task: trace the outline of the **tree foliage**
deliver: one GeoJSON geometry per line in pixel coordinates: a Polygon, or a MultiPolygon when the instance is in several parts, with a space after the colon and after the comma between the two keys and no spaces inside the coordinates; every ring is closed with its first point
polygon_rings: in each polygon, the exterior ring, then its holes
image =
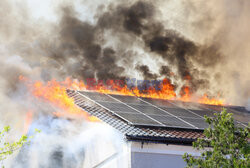
{"type": "Polygon", "coordinates": [[[204,132],[205,138],[199,139],[195,142],[193,142],[193,147],[201,152],[201,156],[197,157],[191,155],[186,153],[183,155],[183,159],[187,162],[187,168],[195,167],[200,168],[250,168],[250,148],[249,139],[250,137],[249,132],[249,128],[244,128],[236,127],[231,113],[227,113],[226,108],[220,113],[215,115],[215,117],[213,118],[205,116],[205,119],[209,126],[204,132]]]}
{"type": "Polygon", "coordinates": [[[0,161],[1,161],[7,158],[7,156],[13,154],[13,152],[14,152],[20,148],[27,142],[28,142],[28,137],[24,135],[17,141],[15,142],[9,143],[11,142],[4,142],[5,139],[4,139],[7,134],[9,133],[10,129],[9,125],[8,127],[7,125],[0,133],[0,161]]]}
{"type": "MultiPolygon", "coordinates": [[[[21,137],[18,141],[14,142],[6,142],[6,136],[9,132],[10,131],[10,127],[9,126],[5,126],[1,132],[0,130],[0,161],[2,161],[8,157],[8,156],[12,154],[16,151],[20,149],[23,145],[28,144],[30,143],[30,139],[34,137],[33,136],[29,136],[23,135],[21,137]]],[[[36,134],[37,133],[40,133],[41,131],[37,129],[35,129],[36,134]]]]}

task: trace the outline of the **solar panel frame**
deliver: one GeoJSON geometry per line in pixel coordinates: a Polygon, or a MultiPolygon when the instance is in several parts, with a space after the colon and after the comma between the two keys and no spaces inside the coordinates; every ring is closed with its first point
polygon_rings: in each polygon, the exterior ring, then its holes
{"type": "MultiPolygon", "coordinates": [[[[236,110],[230,106],[220,106],[210,105],[202,104],[201,106],[214,113],[209,116],[210,117],[215,117],[214,114],[216,113],[220,113],[223,109],[223,108],[227,109],[228,114],[229,113],[232,113],[233,115],[234,120],[238,122],[239,124],[237,125],[243,125],[244,127],[248,127],[248,122],[250,122],[250,113],[242,112],[236,110]]],[[[240,108],[239,106],[238,108],[240,108]]],[[[242,106],[241,108],[243,108],[242,106]]]]}
{"type": "MultiPolygon", "coordinates": [[[[146,98],[140,98],[132,96],[128,96],[108,94],[103,94],[95,92],[86,92],[78,91],[81,95],[102,107],[132,125],[145,126],[170,127],[193,129],[203,129],[209,126],[205,123],[204,116],[205,115],[212,117],[223,107],[217,106],[200,104],[194,103],[190,103],[166,100],[146,98]],[[137,116],[134,118],[130,116],[137,116]]],[[[225,107],[236,114],[238,113],[237,108],[225,107]]],[[[246,123],[237,120],[238,125],[242,125],[246,126],[246,123]]]]}
{"type": "MultiPolygon", "coordinates": [[[[199,129],[203,129],[208,127],[208,124],[205,122],[204,117],[202,114],[195,112],[201,111],[206,114],[212,116],[213,116],[213,113],[210,113],[212,112],[206,109],[201,110],[187,109],[183,107],[178,107],[180,106],[176,103],[168,101],[169,103],[174,104],[174,105],[179,108],[174,108],[179,111],[178,112],[176,113],[180,113],[178,114],[177,116],[175,112],[174,114],[172,110],[171,112],[171,108],[164,106],[166,107],[159,107],[170,113],[178,117],[184,121],[193,125],[197,128],[199,129]],[[185,117],[179,115],[180,114],[184,114],[179,112],[180,111],[184,112],[186,112],[187,116],[183,116],[185,117]],[[195,121],[197,122],[192,122],[195,121]]],[[[186,107],[189,107],[196,106],[196,109],[203,109],[199,107],[199,104],[195,103],[189,103],[192,104],[186,107]]],[[[186,102],[179,102],[179,104],[185,105],[186,102]]]]}
{"type": "MultiPolygon", "coordinates": [[[[95,103],[108,111],[109,111],[120,118],[128,123],[128,124],[133,125],[146,125],[143,123],[133,121],[136,119],[127,117],[130,115],[136,115],[140,114],[139,116],[142,118],[138,119],[137,117],[137,121],[139,121],[143,119],[144,116],[144,122],[147,118],[147,122],[148,122],[150,126],[164,126],[163,124],[150,118],[150,117],[140,113],[141,112],[132,114],[130,114],[126,112],[124,112],[116,111],[116,112],[106,107],[101,104],[100,103],[100,102],[93,100],[86,95],[81,92],[79,92],[79,94],[91,101],[95,103]],[[125,116],[124,114],[126,114],[126,118],[125,116]],[[153,124],[150,124],[151,123],[153,124]]],[[[107,96],[109,96],[108,94],[107,96]]]]}
{"type": "Polygon", "coordinates": [[[125,96],[121,95],[109,94],[111,97],[116,99],[124,103],[129,104],[138,104],[147,105],[146,103],[138,99],[137,97],[133,96],[125,96]]]}
{"type": "Polygon", "coordinates": [[[236,120],[234,121],[236,122],[234,122],[236,126],[243,128],[248,127],[247,124],[248,123],[243,123],[236,120]]]}
{"type": "Polygon", "coordinates": [[[79,94],[90,101],[98,105],[108,111],[117,116],[126,122],[131,125],[132,125],[134,124],[125,118],[121,116],[120,116],[115,112],[109,109],[97,102],[98,101],[93,100],[84,94],[83,94],[82,90],[81,92],[78,91],[79,94]]]}
{"type": "Polygon", "coordinates": [[[115,101],[109,97],[105,94],[103,94],[95,92],[80,91],[78,91],[79,93],[86,96],[91,99],[95,101],[107,101],[105,102],[115,101]]]}
{"type": "Polygon", "coordinates": [[[175,101],[170,102],[180,108],[194,110],[202,110],[202,107],[201,109],[200,104],[192,102],[189,102],[175,101]]]}
{"type": "Polygon", "coordinates": [[[152,126],[161,127],[165,126],[161,123],[161,124],[142,114],[138,113],[134,114],[136,113],[128,113],[120,112],[116,112],[118,115],[124,118],[125,118],[133,124],[131,125],[145,125],[146,122],[148,124],[146,125],[152,126]]]}
{"type": "Polygon", "coordinates": [[[230,108],[230,107],[225,108],[227,109],[227,112],[232,113],[235,120],[240,123],[246,127],[248,127],[248,123],[250,122],[250,114],[242,112],[240,112],[230,108]]]}
{"type": "MultiPolygon", "coordinates": [[[[147,116],[147,117],[151,118],[151,115],[165,116],[169,116],[169,118],[175,117],[172,119],[177,121],[180,123],[177,125],[185,125],[186,128],[194,128],[198,129],[195,126],[180,118],[177,118],[180,116],[177,116],[172,113],[169,114],[169,113],[166,109],[159,107],[152,106],[149,102],[144,102],[146,101],[142,100],[139,98],[131,96],[111,95],[107,95],[112,98],[113,98],[117,101],[118,98],[118,101],[124,101],[122,103],[126,104],[126,105],[135,109],[139,111],[138,112],[142,113],[147,116]],[[146,107],[153,109],[159,113],[157,114],[151,111],[149,112],[144,109],[143,109],[143,113],[142,110],[142,109],[138,109],[138,107],[146,107]],[[148,105],[149,103],[150,105],[150,106],[148,105]],[[189,127],[187,126],[188,124],[189,126],[189,127]],[[137,104],[138,103],[140,104],[137,104]]],[[[113,109],[111,107],[111,110],[118,114],[121,113],[130,113],[130,111],[129,110],[125,110],[117,109],[119,110],[113,109]]],[[[162,122],[161,126],[171,127],[172,126],[164,121],[164,123],[162,122]]],[[[197,117],[189,111],[184,109],[179,108],[179,110],[183,110],[190,114],[189,116],[191,115],[197,117]]],[[[165,101],[170,104],[174,106],[172,107],[179,107],[175,105],[174,105],[166,100],[162,100],[161,102],[163,102],[165,101]]],[[[138,125],[138,123],[134,123],[133,121],[129,120],[131,122],[135,125],[138,125]]],[[[136,112],[135,111],[131,111],[132,114],[132,112],[136,114],[136,112]]],[[[142,124],[144,123],[140,123],[140,125],[142,124]]],[[[110,102],[109,102],[110,104],[112,103],[110,102]]],[[[145,122],[144,125],[146,125],[145,122]]],[[[153,101],[155,101],[154,99],[153,101]]],[[[107,108],[109,108],[108,106],[107,108]]],[[[158,119],[157,121],[159,121],[158,119]]]]}
{"type": "Polygon", "coordinates": [[[115,98],[110,95],[106,95],[121,103],[126,105],[131,108],[144,115],[152,120],[153,120],[163,126],[165,125],[160,122],[154,119],[149,116],[148,116],[145,114],[139,111],[131,106],[130,106],[127,104],[115,98]]]}
{"type": "MultiPolygon", "coordinates": [[[[129,105],[114,98],[111,95],[104,95],[102,95],[98,93],[93,93],[85,94],[81,92],[82,95],[95,102],[99,105],[103,107],[107,110],[112,112],[114,114],[126,121],[130,124],[137,125],[148,125],[153,126],[172,127],[170,122],[176,121],[176,124],[178,120],[178,124],[173,127],[180,127],[184,125],[185,128],[190,128],[194,129],[195,127],[196,129],[198,128],[177,117],[171,114],[169,114],[173,116],[168,116],[168,118],[176,118],[168,121],[172,121],[166,123],[166,117],[164,121],[163,119],[164,125],[163,123],[158,120],[160,120],[163,118],[165,118],[160,115],[158,115],[158,116],[162,117],[157,120],[154,119],[158,117],[156,116],[155,115],[153,119],[151,116],[141,112],[135,109],[129,105]],[[124,111],[114,111],[114,109],[109,109],[111,108],[104,105],[102,104],[106,102],[104,101],[96,101],[98,100],[112,100],[113,101],[117,103],[118,102],[127,106],[137,111],[138,113],[129,114],[126,110],[124,111]],[[144,120],[140,119],[137,118],[136,120],[127,116],[136,115],[141,117],[142,119],[144,116],[144,120]],[[106,99],[108,98],[104,96],[110,97],[112,99],[106,99]],[[92,100],[93,98],[97,99],[97,100],[92,100]],[[145,122],[140,122],[140,121],[144,121],[145,122]],[[105,99],[102,98],[104,97],[106,98],[105,99]],[[141,114],[143,115],[139,115],[139,113],[141,114]]],[[[162,109],[159,108],[153,105],[154,109],[155,107],[158,109],[164,112],[168,113],[162,109]]],[[[145,104],[151,104],[142,100],[143,101],[139,101],[144,103],[141,104],[147,103],[145,104]]],[[[113,102],[109,102],[107,103],[111,103],[113,102]]]]}
{"type": "Polygon", "coordinates": [[[194,113],[200,115],[203,119],[206,114],[208,117],[214,117],[214,113],[212,111],[206,110],[189,110],[192,111],[194,113]]]}
{"type": "Polygon", "coordinates": [[[150,116],[158,121],[159,121],[165,125],[167,127],[183,128],[194,129],[194,127],[184,122],[183,122],[179,119],[175,117],[169,116],[163,115],[165,116],[157,115],[150,115],[150,116]]]}
{"type": "Polygon", "coordinates": [[[246,107],[236,106],[230,106],[227,108],[229,108],[236,111],[245,113],[250,115],[250,110],[246,109],[246,107]]]}
{"type": "MultiPolygon", "coordinates": [[[[189,125],[195,129],[199,129],[199,128],[195,126],[180,118],[179,117],[172,114],[163,109],[161,109],[161,108],[154,105],[148,102],[141,99],[141,98],[137,98],[140,99],[148,104],[157,108],[165,112],[171,116],[175,117],[176,118],[189,125]]],[[[182,124],[181,122],[180,124],[182,124]]]]}
{"type": "Polygon", "coordinates": [[[158,107],[166,107],[175,108],[179,107],[175,105],[169,100],[158,99],[146,98],[140,98],[141,100],[145,102],[146,100],[147,104],[149,103],[158,107]]]}
{"type": "Polygon", "coordinates": [[[223,110],[223,106],[218,106],[206,104],[202,104],[200,105],[202,109],[207,109],[213,112],[219,113],[223,110]]]}
{"type": "Polygon", "coordinates": [[[161,110],[153,106],[145,105],[140,105],[132,104],[131,106],[131,104],[129,105],[136,109],[147,115],[168,115],[169,117],[169,114],[164,111],[161,110]]]}
{"type": "Polygon", "coordinates": [[[120,112],[128,112],[133,113],[137,113],[139,112],[123,104],[117,102],[113,103],[115,102],[105,102],[97,101],[98,103],[115,112],[117,111],[120,112]]]}
{"type": "Polygon", "coordinates": [[[182,119],[192,124],[201,129],[204,129],[208,127],[209,126],[205,121],[205,119],[199,118],[193,118],[185,117],[181,117],[182,119]]]}
{"type": "MultiPolygon", "coordinates": [[[[175,102],[171,100],[155,99],[151,99],[151,102],[147,102],[149,103],[153,102],[155,104],[151,104],[158,107],[168,112],[168,108],[172,109],[173,108],[184,110],[186,110],[186,114],[191,114],[187,117],[194,117],[194,116],[199,118],[203,118],[204,117],[191,111],[193,109],[187,109],[187,108],[182,106],[181,108],[180,105],[181,103],[182,105],[186,103],[186,102],[175,101],[175,102]],[[165,102],[171,105],[165,106],[164,107],[165,102]],[[159,102],[157,103],[155,102],[159,102]],[[160,105],[159,103],[160,102],[160,105]],[[177,102],[179,103],[176,103],[177,102]]],[[[193,105],[191,106],[196,106],[195,110],[196,109],[200,109],[196,103],[192,103],[193,105]]],[[[171,114],[176,116],[179,117],[179,115],[175,115],[175,114],[170,112],[171,114]]],[[[146,99],[145,101],[147,101],[146,99]]]]}
{"type": "Polygon", "coordinates": [[[171,108],[161,107],[161,108],[174,115],[180,117],[190,117],[197,118],[201,118],[201,117],[192,113],[188,110],[179,108],[171,108]]]}

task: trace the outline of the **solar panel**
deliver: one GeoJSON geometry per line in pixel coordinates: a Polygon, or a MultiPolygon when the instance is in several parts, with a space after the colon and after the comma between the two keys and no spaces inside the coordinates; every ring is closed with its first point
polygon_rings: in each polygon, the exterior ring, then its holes
{"type": "Polygon", "coordinates": [[[97,101],[98,103],[109,109],[114,112],[127,112],[134,113],[138,113],[137,111],[131,108],[130,107],[120,103],[108,102],[103,102],[97,101]]]}
{"type": "Polygon", "coordinates": [[[175,101],[170,102],[179,108],[188,109],[198,110],[202,110],[202,107],[201,109],[200,104],[191,102],[187,102],[175,101]]]}
{"type": "Polygon", "coordinates": [[[200,116],[196,115],[189,111],[185,109],[177,108],[171,108],[161,107],[161,108],[174,115],[180,117],[188,117],[197,118],[201,118],[200,116]]]}
{"type": "Polygon", "coordinates": [[[244,111],[244,113],[242,109],[242,112],[240,108],[240,111],[236,111],[239,109],[237,108],[234,108],[228,107],[226,108],[229,113],[233,113],[233,115],[234,119],[235,119],[240,122],[244,124],[246,127],[250,121],[250,112],[244,111]],[[238,109],[236,110],[234,109],[238,109]]]}
{"type": "Polygon", "coordinates": [[[118,99],[118,100],[127,104],[139,104],[146,105],[146,103],[136,97],[132,96],[128,96],[116,95],[109,95],[116,99],[118,99]]]}
{"type": "Polygon", "coordinates": [[[245,107],[235,106],[230,106],[229,108],[233,110],[245,113],[249,115],[250,114],[250,110],[246,109],[245,107]]]}
{"type": "Polygon", "coordinates": [[[201,116],[204,117],[205,115],[209,117],[214,117],[214,113],[212,111],[206,110],[189,110],[196,114],[201,116]]]}
{"type": "Polygon", "coordinates": [[[144,115],[140,114],[136,113],[138,114],[125,113],[119,112],[116,113],[124,119],[130,122],[135,125],[142,125],[157,126],[163,126],[163,125],[151,119],[144,115]]]}
{"type": "MultiPolygon", "coordinates": [[[[85,92],[81,91],[80,94],[113,113],[130,124],[136,125],[170,127],[182,128],[203,129],[208,127],[208,125],[203,118],[205,114],[210,117],[214,116],[213,114],[221,111],[222,107],[220,106],[206,105],[195,103],[190,103],[178,101],[164,100],[159,99],[143,98],[139,98],[132,96],[128,96],[108,94],[104,94],[93,92],[85,92]]],[[[241,122],[237,122],[238,125],[246,124],[249,119],[249,113],[242,117],[241,113],[238,111],[246,111],[245,109],[233,107],[227,107],[230,113],[231,111],[236,115],[236,119],[241,122]]]]}
{"type": "Polygon", "coordinates": [[[209,126],[205,121],[204,119],[200,118],[193,118],[183,117],[179,117],[182,119],[188,122],[201,129],[207,128],[209,126]]]}
{"type": "Polygon", "coordinates": [[[236,126],[243,128],[247,127],[248,124],[246,123],[244,123],[236,121],[234,122],[236,126]]]}
{"type": "Polygon", "coordinates": [[[238,121],[239,122],[238,125],[242,125],[247,126],[250,121],[250,111],[247,111],[245,107],[233,106],[223,106],[207,105],[203,105],[205,104],[201,105],[201,107],[202,107],[209,111],[209,112],[204,115],[206,115],[212,117],[214,117],[213,113],[220,113],[223,109],[223,108],[227,109],[228,114],[229,113],[233,113],[233,115],[234,119],[238,121]],[[212,114],[209,113],[213,112],[212,113],[212,114]]]}
{"type": "Polygon", "coordinates": [[[95,92],[89,92],[79,91],[79,93],[85,96],[86,96],[91,99],[95,101],[104,101],[113,102],[114,100],[106,95],[104,94],[99,93],[95,92]]]}
{"type": "Polygon", "coordinates": [[[204,109],[206,109],[213,112],[217,112],[218,113],[222,111],[223,107],[224,106],[219,106],[211,105],[201,104],[200,107],[204,109]]]}
{"type": "Polygon", "coordinates": [[[153,106],[145,105],[133,105],[135,104],[131,105],[130,106],[138,110],[139,111],[140,111],[145,114],[150,115],[150,114],[155,115],[169,115],[168,113],[164,112],[164,111],[157,108],[153,106]]]}
{"type": "Polygon", "coordinates": [[[144,98],[139,98],[142,100],[148,103],[156,106],[160,106],[173,108],[177,108],[179,106],[174,105],[171,101],[167,100],[158,99],[144,98]]]}
{"type": "Polygon", "coordinates": [[[169,116],[167,116],[163,115],[165,116],[154,115],[150,115],[150,117],[151,117],[162,123],[166,126],[169,127],[184,128],[190,128],[194,129],[194,127],[182,121],[175,117],[169,116]]]}

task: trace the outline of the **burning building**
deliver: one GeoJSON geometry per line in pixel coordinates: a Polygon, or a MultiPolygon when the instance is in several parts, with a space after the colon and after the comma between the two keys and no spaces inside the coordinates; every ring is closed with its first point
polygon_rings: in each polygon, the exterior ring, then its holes
{"type": "Polygon", "coordinates": [[[238,126],[245,127],[249,121],[249,109],[240,106],[248,107],[250,94],[249,83],[249,41],[250,37],[248,21],[250,16],[249,1],[245,0],[235,0],[223,1],[213,0],[201,2],[190,0],[168,1],[158,0],[153,2],[148,0],[142,1],[138,0],[120,1],[74,1],[69,0],[54,2],[44,0],[39,3],[48,3],[45,10],[37,10],[37,6],[44,7],[34,1],[26,0],[27,4],[17,0],[1,0],[0,14],[2,17],[0,29],[0,99],[2,107],[0,114],[0,126],[9,124],[21,132],[26,133],[37,127],[42,130],[41,136],[43,141],[36,140],[28,149],[21,149],[30,154],[36,154],[29,161],[25,160],[25,156],[19,155],[16,162],[22,167],[71,166],[76,167],[86,164],[85,167],[108,166],[109,161],[128,163],[122,165],[134,167],[154,167],[169,164],[181,167],[184,164],[180,156],[185,152],[199,153],[191,149],[191,143],[198,138],[203,137],[203,129],[207,127],[203,119],[204,115],[212,116],[224,107],[234,114],[238,126]],[[128,83],[118,84],[113,80],[122,81],[128,78],[137,78],[143,80],[141,88],[129,88],[128,83]],[[162,81],[160,90],[147,85],[147,81],[158,81],[162,81]],[[89,79],[94,79],[97,84],[93,87],[87,84],[89,79]],[[110,147],[114,150],[104,156],[95,157],[105,151],[109,151],[110,147]],[[68,79],[77,79],[85,82],[73,82],[68,79]],[[109,81],[108,88],[100,81],[109,81]],[[54,6],[53,11],[47,6],[54,6]],[[55,82],[66,79],[63,83],[55,82]],[[29,82],[28,78],[37,82],[29,82]],[[95,137],[102,137],[98,141],[95,137]],[[86,139],[86,143],[81,141],[86,139]],[[116,158],[126,158],[121,160],[116,158]]]}
{"type": "Polygon", "coordinates": [[[199,156],[199,152],[192,149],[191,143],[198,138],[203,138],[203,130],[208,127],[204,120],[204,115],[211,116],[225,108],[230,112],[234,114],[236,124],[241,127],[247,127],[250,117],[250,113],[244,107],[228,106],[207,105],[205,104],[166,100],[119,95],[96,93],[97,92],[69,91],[68,94],[74,98],[76,104],[90,114],[95,116],[104,122],[110,125],[122,133],[129,143],[131,152],[131,168],[143,167],[148,168],[152,167],[157,168],[169,167],[176,168],[186,166],[181,156],[186,152],[199,156]]]}
{"type": "Polygon", "coordinates": [[[36,165],[58,167],[129,167],[133,168],[142,167],[151,167],[160,168],[168,166],[173,167],[184,167],[185,163],[182,159],[182,155],[186,152],[199,156],[199,152],[192,149],[192,142],[198,139],[204,137],[203,130],[209,126],[204,120],[204,115],[211,117],[220,112],[222,108],[226,108],[228,112],[233,113],[235,120],[235,124],[240,127],[247,127],[250,117],[250,113],[246,108],[238,106],[220,105],[213,105],[214,100],[206,104],[199,102],[184,101],[180,99],[158,98],[144,95],[145,93],[140,96],[133,95],[127,90],[108,90],[103,86],[97,90],[87,90],[85,85],[81,82],[74,82],[69,80],[62,82],[51,81],[45,84],[39,81],[33,82],[24,77],[19,78],[26,83],[30,91],[37,100],[41,100],[53,106],[54,112],[34,121],[30,128],[38,128],[45,131],[38,141],[33,141],[34,149],[30,146],[24,148],[17,160],[17,165],[25,166],[27,167],[36,165]],[[40,162],[38,157],[35,163],[23,158],[30,150],[32,154],[44,153],[48,160],[45,164],[40,162]],[[46,150],[35,145],[42,145],[43,141],[46,143],[46,150]]]}

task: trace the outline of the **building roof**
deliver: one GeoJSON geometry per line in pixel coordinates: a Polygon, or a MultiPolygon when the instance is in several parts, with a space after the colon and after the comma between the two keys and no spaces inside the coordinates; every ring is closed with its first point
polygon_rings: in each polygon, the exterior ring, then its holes
{"type": "Polygon", "coordinates": [[[76,91],[68,90],[68,95],[75,99],[75,104],[90,114],[96,117],[102,121],[108,124],[114,128],[122,133],[128,140],[135,141],[147,142],[164,143],[169,144],[167,143],[180,144],[190,144],[198,138],[203,138],[204,136],[202,130],[183,129],[179,128],[154,127],[146,126],[140,126],[132,125],[122,119],[110,111],[87,99],[78,92],[76,91]]]}

